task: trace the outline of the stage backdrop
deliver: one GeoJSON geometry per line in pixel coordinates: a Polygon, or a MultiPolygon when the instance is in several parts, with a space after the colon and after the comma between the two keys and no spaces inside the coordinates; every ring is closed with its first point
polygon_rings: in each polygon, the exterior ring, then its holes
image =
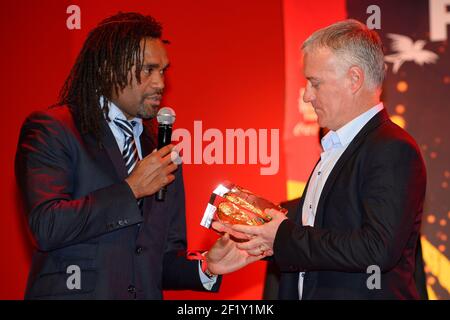
{"type": "MultiPolygon", "coordinates": [[[[216,234],[200,226],[200,222],[211,193],[219,182],[227,178],[275,201],[282,201],[286,197],[284,164],[270,155],[273,134],[273,146],[279,146],[282,133],[270,129],[282,130],[284,115],[284,74],[282,1],[240,1],[236,0],[218,1],[199,0],[193,1],[156,0],[138,1],[107,0],[97,1],[27,1],[1,1],[0,13],[2,53],[1,65],[2,91],[2,109],[6,120],[2,126],[2,218],[0,236],[0,299],[21,299],[25,288],[31,251],[20,209],[21,200],[15,189],[13,163],[20,126],[27,115],[34,110],[44,109],[56,101],[58,92],[87,34],[100,20],[119,11],[136,11],[154,16],[164,25],[164,37],[172,42],[167,48],[172,63],[167,75],[167,93],[163,104],[174,108],[177,114],[175,126],[179,135],[186,137],[184,129],[190,134],[192,155],[191,163],[184,166],[186,193],[189,249],[207,249],[217,238],[216,234]],[[209,144],[207,132],[221,133],[225,139],[227,130],[240,129],[253,131],[251,146],[259,152],[255,160],[249,156],[249,140],[243,148],[235,147],[236,151],[233,159],[224,159],[223,164],[205,164],[212,159],[203,154],[209,144]],[[81,29],[67,29],[67,20],[73,13],[65,13],[70,5],[77,5],[81,13],[81,29]],[[260,174],[264,168],[274,173],[270,175],[260,174]]],[[[265,262],[258,262],[241,271],[224,277],[223,285],[219,294],[184,292],[166,292],[166,298],[200,299],[258,299],[262,296],[265,262]]],[[[223,142],[224,155],[227,144],[223,142]]]]}
{"type": "MultiPolygon", "coordinates": [[[[448,185],[449,174],[448,132],[444,123],[448,120],[449,82],[448,49],[446,39],[434,40],[430,38],[430,9],[427,1],[382,1],[350,1],[238,0],[217,1],[153,0],[45,1],[20,0],[1,3],[0,38],[2,42],[1,78],[4,121],[1,129],[3,146],[1,151],[3,220],[0,226],[0,299],[22,299],[31,256],[31,248],[21,209],[21,200],[15,186],[13,164],[19,130],[24,118],[34,110],[44,109],[55,101],[59,90],[89,30],[105,17],[120,11],[136,11],[151,14],[164,24],[164,37],[171,41],[168,51],[172,66],[167,76],[167,93],[163,103],[176,109],[175,137],[184,145],[188,240],[190,249],[207,249],[217,237],[214,233],[198,226],[211,191],[223,179],[231,180],[275,201],[281,201],[299,196],[310,171],[319,156],[316,118],[311,106],[303,103],[301,97],[304,84],[300,71],[300,43],[314,30],[349,16],[365,22],[372,15],[366,11],[370,4],[377,4],[381,10],[381,27],[379,31],[390,54],[395,54],[388,32],[410,37],[413,41],[425,40],[424,49],[439,55],[435,63],[419,64],[413,61],[405,61],[394,74],[390,61],[385,91],[386,106],[396,121],[411,133],[422,147],[428,170],[428,199],[423,231],[423,246],[428,275],[430,298],[449,298],[448,226],[449,214],[448,185]],[[79,29],[68,29],[67,20],[78,7],[81,15],[79,29]],[[237,139],[233,147],[231,137],[242,129],[247,137],[242,149],[237,139]],[[212,142],[216,149],[211,153],[212,142]]],[[[259,262],[233,274],[225,276],[220,293],[165,292],[167,299],[261,299],[266,263],[259,262]]],[[[444,11],[443,1],[437,0],[437,13],[444,11]]],[[[441,25],[445,16],[441,14],[441,25]]]]}
{"type": "Polygon", "coordinates": [[[440,0],[392,1],[384,0],[310,1],[284,0],[286,98],[284,142],[285,146],[288,198],[296,198],[301,194],[312,167],[318,159],[319,150],[314,148],[317,138],[318,127],[315,114],[310,104],[305,104],[302,100],[305,81],[299,74],[300,57],[299,52],[302,43],[310,33],[319,28],[346,17],[356,19],[377,30],[381,37],[386,50],[387,76],[382,97],[392,120],[405,129],[415,138],[421,149],[426,164],[428,176],[426,201],[422,229],[422,246],[427,278],[427,290],[430,299],[450,299],[449,227],[450,213],[449,209],[450,197],[449,191],[450,161],[448,120],[450,119],[450,54],[448,46],[450,15],[447,9],[450,5],[450,1],[440,0]]]}

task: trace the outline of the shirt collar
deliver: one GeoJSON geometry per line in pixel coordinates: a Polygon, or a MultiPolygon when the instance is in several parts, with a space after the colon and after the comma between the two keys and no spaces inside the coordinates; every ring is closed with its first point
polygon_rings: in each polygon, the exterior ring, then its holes
{"type": "MultiPolygon", "coordinates": [[[[112,101],[108,101],[108,105],[109,109],[108,116],[110,120],[114,123],[113,120],[117,118],[120,119],[128,121],[134,121],[135,123],[134,128],[138,130],[136,131],[135,129],[135,135],[136,133],[139,138],[143,130],[143,120],[140,118],[136,117],[130,120],[128,120],[119,107],[115,105],[112,101]]],[[[101,97],[100,104],[101,107],[103,107],[103,97],[101,97]]],[[[106,114],[105,117],[106,119],[106,114]]]]}
{"type": "Polygon", "coordinates": [[[380,103],[360,115],[352,120],[336,131],[330,131],[322,138],[321,143],[324,150],[328,151],[335,148],[347,146],[354,138],[358,133],[367,123],[371,119],[380,111],[384,108],[383,104],[381,101],[380,103]]]}

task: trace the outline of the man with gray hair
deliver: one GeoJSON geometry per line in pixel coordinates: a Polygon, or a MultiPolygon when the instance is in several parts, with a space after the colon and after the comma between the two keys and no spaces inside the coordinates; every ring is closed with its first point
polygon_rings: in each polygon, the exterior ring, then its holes
{"type": "MultiPolygon", "coordinates": [[[[319,125],[330,130],[321,141],[324,150],[309,179],[296,212],[288,218],[278,211],[268,210],[273,219],[270,223],[258,227],[237,225],[232,227],[234,234],[250,240],[237,245],[254,256],[264,252],[272,256],[281,271],[279,299],[418,299],[418,295],[413,278],[416,246],[420,227],[426,183],[426,171],[418,146],[411,136],[391,121],[380,99],[385,70],[381,40],[377,34],[358,21],[346,20],[317,31],[303,43],[303,70],[307,83],[303,100],[312,104],[318,117],[319,125]]],[[[224,231],[229,227],[215,223],[213,228],[224,231]]]]}

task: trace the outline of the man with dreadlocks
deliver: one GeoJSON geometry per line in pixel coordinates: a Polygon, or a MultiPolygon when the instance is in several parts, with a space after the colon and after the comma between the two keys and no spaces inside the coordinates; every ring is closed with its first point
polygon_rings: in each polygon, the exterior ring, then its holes
{"type": "Polygon", "coordinates": [[[164,75],[169,63],[161,36],[161,25],[151,17],[135,13],[121,13],[103,20],[89,35],[63,87],[57,105],[43,112],[35,112],[26,119],[21,131],[16,158],[16,177],[24,199],[29,226],[37,247],[33,257],[25,298],[42,299],[162,299],[162,289],[187,289],[217,291],[221,280],[217,275],[232,272],[264,256],[251,256],[237,248],[227,234],[220,238],[208,252],[194,255],[198,261],[186,258],[186,233],[184,191],[181,168],[172,161],[172,144],[155,152],[154,134],[146,120],[155,117],[164,91],[164,75]],[[164,186],[168,186],[165,202],[155,201],[152,195],[164,186]]]}

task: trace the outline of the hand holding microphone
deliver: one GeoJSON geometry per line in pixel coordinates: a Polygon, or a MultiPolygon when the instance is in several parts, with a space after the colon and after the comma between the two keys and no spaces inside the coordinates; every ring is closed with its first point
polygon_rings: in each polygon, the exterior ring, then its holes
{"type": "Polygon", "coordinates": [[[160,201],[164,201],[165,191],[165,186],[170,183],[175,179],[173,173],[178,167],[174,161],[178,156],[174,150],[174,146],[170,144],[171,140],[172,125],[175,120],[175,112],[170,108],[166,107],[159,110],[157,117],[159,125],[158,136],[158,150],[153,152],[137,163],[133,171],[126,180],[137,199],[157,193],[156,199],[160,201]]]}

